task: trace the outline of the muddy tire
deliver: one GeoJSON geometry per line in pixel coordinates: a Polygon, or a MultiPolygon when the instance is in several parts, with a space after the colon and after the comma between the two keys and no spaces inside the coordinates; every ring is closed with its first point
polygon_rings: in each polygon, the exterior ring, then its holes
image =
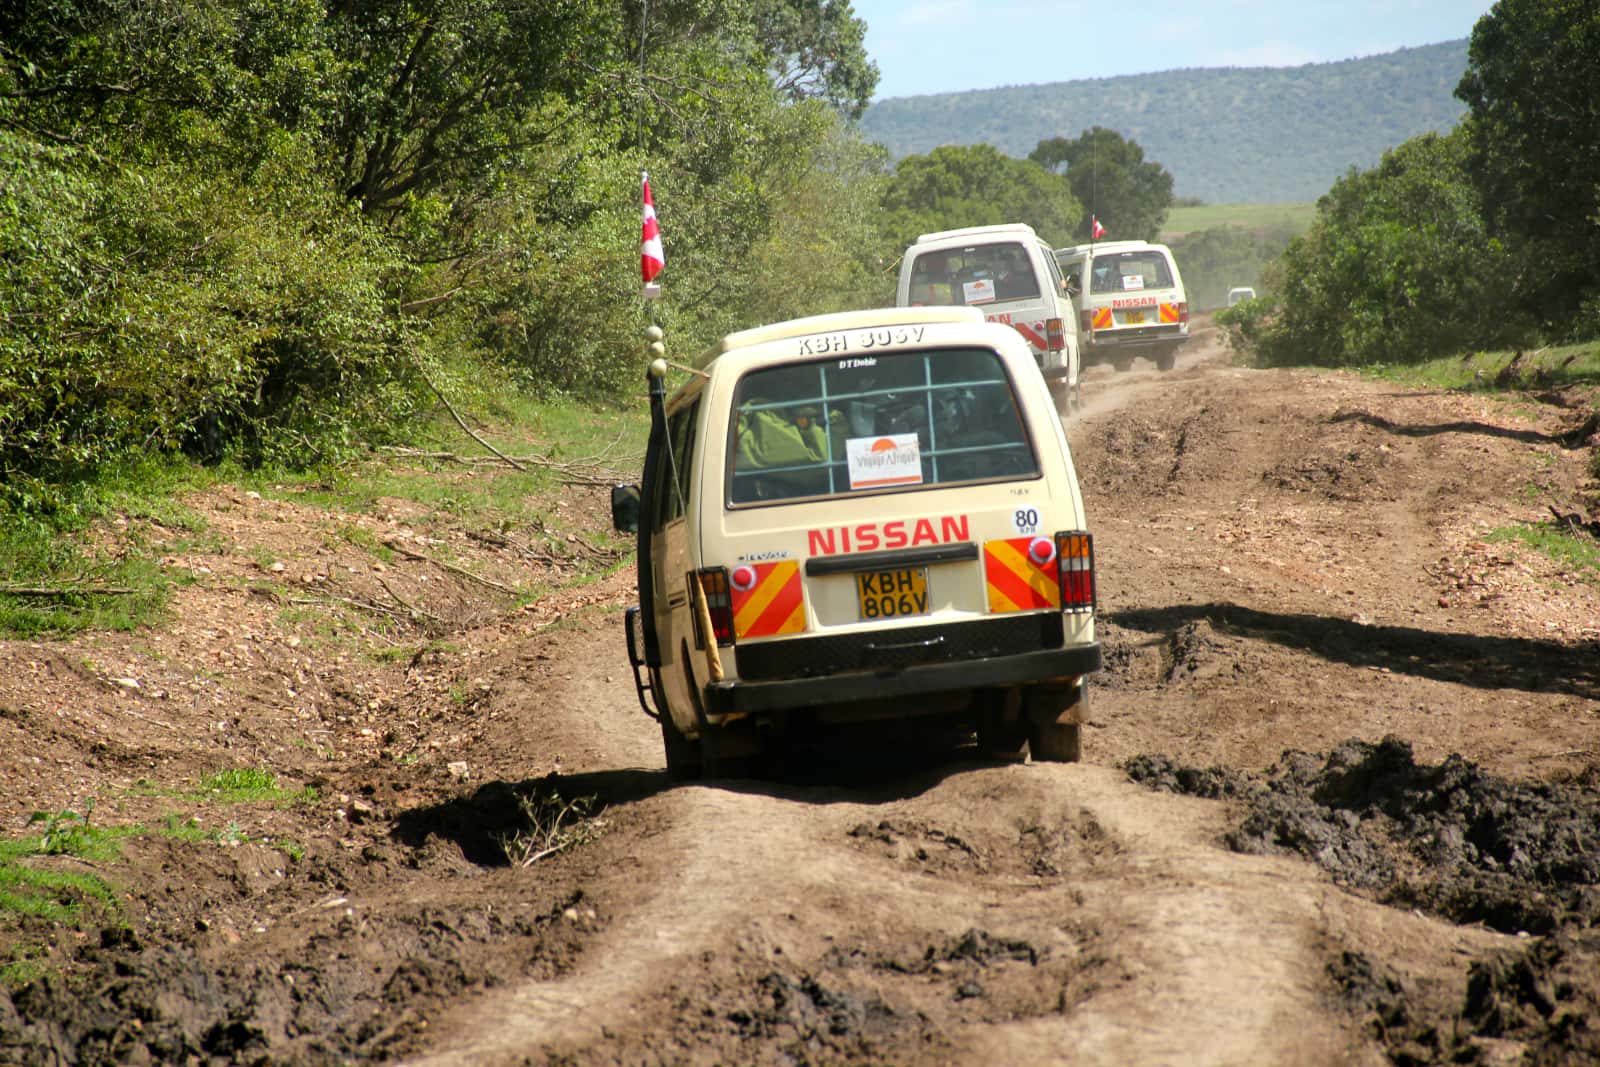
{"type": "Polygon", "coordinates": [[[1065,379],[1056,379],[1049,383],[1050,392],[1058,415],[1062,417],[1069,416],[1074,409],[1073,389],[1065,379]]]}
{"type": "Polygon", "coordinates": [[[1116,372],[1121,373],[1125,373],[1131,371],[1133,367],[1134,361],[1133,357],[1119,357],[1112,361],[1116,372]]]}
{"type": "Polygon", "coordinates": [[[977,737],[978,750],[985,758],[1003,762],[1020,762],[1027,757],[1029,742],[1029,734],[1026,722],[1015,705],[1007,715],[1005,693],[998,693],[986,701],[979,715],[977,737]]]}
{"type": "Polygon", "coordinates": [[[1173,370],[1175,366],[1176,358],[1176,351],[1168,351],[1158,355],[1155,360],[1158,370],[1165,372],[1173,370]]]}
{"type": "Polygon", "coordinates": [[[1077,723],[1059,724],[1035,724],[1030,731],[1029,746],[1033,759],[1040,762],[1077,762],[1081,760],[1081,725],[1077,723]]]}
{"type": "Polygon", "coordinates": [[[1031,756],[1037,762],[1079,762],[1082,755],[1082,733],[1081,720],[1086,720],[1088,712],[1088,682],[1080,682],[1072,696],[1064,702],[1029,708],[1025,718],[1031,756]]]}
{"type": "Polygon", "coordinates": [[[660,719],[667,774],[672,780],[680,781],[696,780],[704,774],[704,767],[700,744],[686,738],[677,727],[664,707],[660,719]]]}

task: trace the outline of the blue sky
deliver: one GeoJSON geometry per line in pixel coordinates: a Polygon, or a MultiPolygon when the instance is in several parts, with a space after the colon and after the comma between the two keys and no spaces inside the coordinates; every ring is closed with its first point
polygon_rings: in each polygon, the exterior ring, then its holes
{"type": "Polygon", "coordinates": [[[856,15],[867,23],[866,48],[881,72],[876,99],[1189,68],[1287,66],[1342,60],[1468,37],[1475,22],[1493,6],[1488,0],[1200,0],[1184,4],[1117,0],[851,0],[856,15]]]}

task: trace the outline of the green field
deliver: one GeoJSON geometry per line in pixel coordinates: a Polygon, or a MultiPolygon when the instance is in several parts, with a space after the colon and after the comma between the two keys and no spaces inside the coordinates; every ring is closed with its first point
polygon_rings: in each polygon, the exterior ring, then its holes
{"type": "Polygon", "coordinates": [[[1227,225],[1235,226],[1263,233],[1287,230],[1293,234],[1304,233],[1315,216],[1315,203],[1299,203],[1245,204],[1223,204],[1172,208],[1162,230],[1163,239],[1201,230],[1227,225]]]}

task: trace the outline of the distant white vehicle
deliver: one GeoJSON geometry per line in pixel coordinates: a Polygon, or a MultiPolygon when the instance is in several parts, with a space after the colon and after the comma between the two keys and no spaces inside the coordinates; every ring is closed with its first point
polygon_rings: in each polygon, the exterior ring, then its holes
{"type": "Polygon", "coordinates": [[[1235,287],[1229,290],[1227,301],[1227,305],[1231,307],[1242,301],[1247,300],[1255,299],[1257,294],[1252,287],[1235,287]]]}

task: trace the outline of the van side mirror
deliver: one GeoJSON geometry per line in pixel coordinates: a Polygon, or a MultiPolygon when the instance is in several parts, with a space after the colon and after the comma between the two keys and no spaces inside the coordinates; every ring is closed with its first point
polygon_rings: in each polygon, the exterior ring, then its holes
{"type": "Polygon", "coordinates": [[[629,484],[612,486],[611,495],[611,508],[613,527],[620,532],[636,533],[639,527],[640,509],[640,491],[638,486],[629,484]]]}

